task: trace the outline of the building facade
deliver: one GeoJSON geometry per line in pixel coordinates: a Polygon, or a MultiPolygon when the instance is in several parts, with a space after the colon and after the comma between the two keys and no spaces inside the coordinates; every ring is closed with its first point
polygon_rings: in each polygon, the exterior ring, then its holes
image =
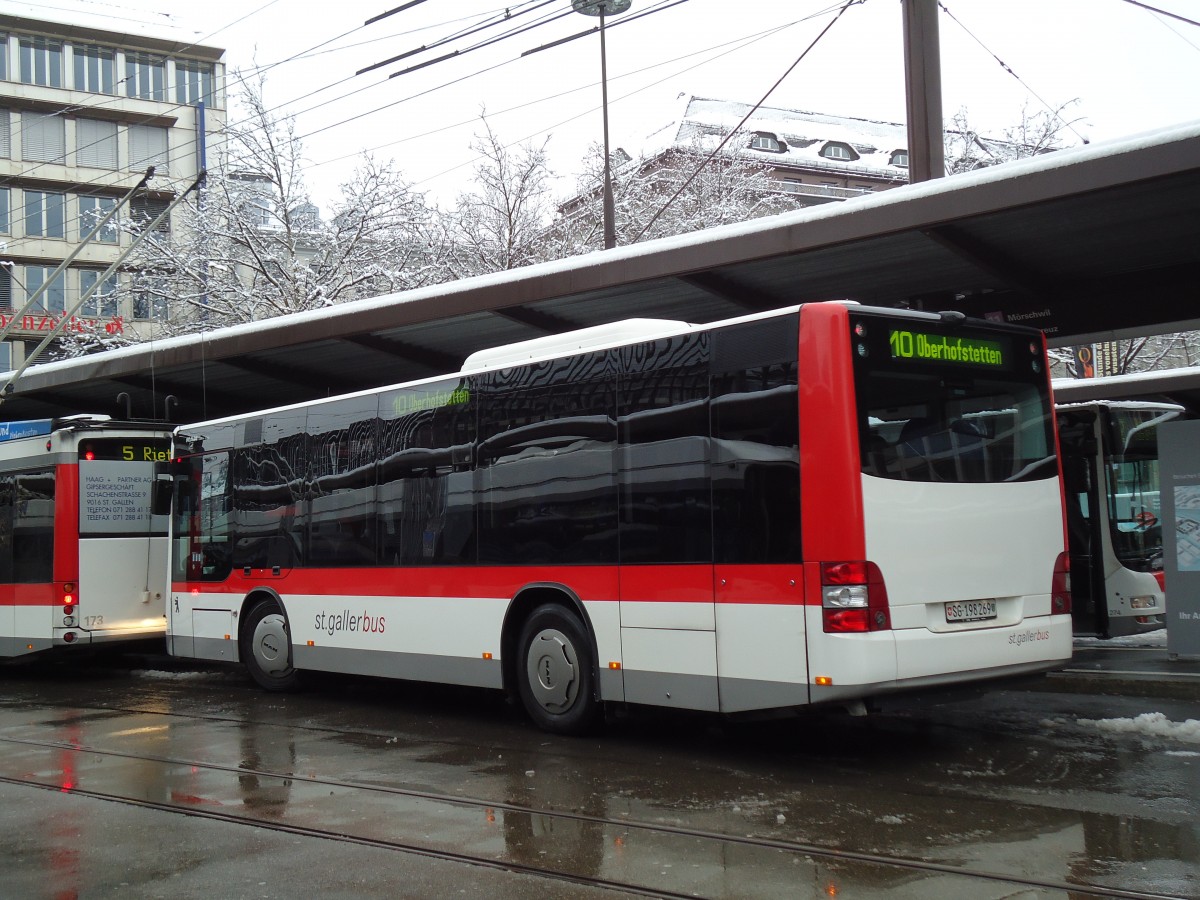
{"type": "Polygon", "coordinates": [[[905,125],[762,106],[751,114],[752,104],[680,95],[674,115],[666,125],[649,135],[639,153],[644,164],[670,152],[709,152],[741,124],[739,138],[727,150],[739,158],[765,165],[780,191],[792,195],[800,206],[846,199],[908,183],[907,131],[905,125]]]}
{"type": "MultiPolygon", "coordinates": [[[[226,104],[224,50],[174,39],[164,34],[120,33],[79,22],[89,17],[72,14],[70,22],[49,21],[33,6],[28,15],[0,14],[0,330],[9,329],[0,346],[0,371],[16,368],[64,316],[66,332],[147,333],[165,312],[159,302],[118,290],[114,280],[130,277],[120,272],[105,281],[72,316],[72,308],[131,244],[130,224],[150,222],[207,167],[215,136],[225,126],[226,104]],[[105,213],[112,211],[151,166],[155,172],[149,183],[115,217],[84,243],[105,213]],[[53,272],[83,243],[78,256],[56,277],[53,272]],[[26,301],[46,285],[35,305],[22,314],[26,301]]],[[[156,227],[170,230],[170,218],[156,227]]]]}

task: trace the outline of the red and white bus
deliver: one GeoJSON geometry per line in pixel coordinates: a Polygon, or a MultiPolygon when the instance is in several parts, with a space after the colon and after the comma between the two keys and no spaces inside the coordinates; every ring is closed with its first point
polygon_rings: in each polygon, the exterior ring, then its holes
{"type": "Polygon", "coordinates": [[[611,702],[736,713],[838,703],[856,707],[881,694],[1048,670],[1071,657],[1071,623],[1062,495],[1043,339],[1038,331],[941,315],[819,303],[707,325],[640,319],[477,353],[454,375],[178,428],[173,451],[180,460],[174,510],[168,648],[176,656],[243,662],[264,688],[289,689],[305,669],[505,689],[516,695],[537,725],[556,732],[581,731],[611,702]]]}
{"type": "Polygon", "coordinates": [[[1072,578],[1073,611],[1076,634],[1109,638],[1164,629],[1166,608],[1158,429],[1161,425],[1187,417],[1186,409],[1178,404],[1134,400],[1105,400],[1058,404],[1057,415],[1067,508],[1072,578]]]}
{"type": "Polygon", "coordinates": [[[112,421],[108,416],[84,416],[0,423],[0,657],[17,657],[68,645],[93,645],[163,636],[165,629],[164,603],[168,516],[151,514],[151,496],[156,466],[169,461],[170,432],[160,425],[112,421]]]}

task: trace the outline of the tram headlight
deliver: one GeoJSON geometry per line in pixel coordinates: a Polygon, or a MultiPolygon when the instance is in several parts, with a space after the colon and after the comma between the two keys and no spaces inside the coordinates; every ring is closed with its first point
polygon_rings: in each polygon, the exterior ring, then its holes
{"type": "Polygon", "coordinates": [[[1132,609],[1150,609],[1156,607],[1156,598],[1150,594],[1146,596],[1140,596],[1131,598],[1130,605],[1132,609]]]}

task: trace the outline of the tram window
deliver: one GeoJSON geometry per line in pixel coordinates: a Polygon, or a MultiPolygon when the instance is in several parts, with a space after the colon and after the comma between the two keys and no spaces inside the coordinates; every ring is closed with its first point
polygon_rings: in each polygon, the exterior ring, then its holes
{"type": "Polygon", "coordinates": [[[10,475],[0,475],[0,583],[13,583],[13,536],[14,514],[13,502],[14,476],[10,475]]]}
{"type": "Polygon", "coordinates": [[[619,381],[618,404],[620,504],[619,534],[621,563],[703,562],[712,558],[709,415],[709,333],[702,332],[631,345],[620,350],[622,374],[619,381]]]}
{"type": "Polygon", "coordinates": [[[487,377],[480,380],[476,483],[479,502],[480,562],[534,564],[569,563],[603,564],[617,562],[617,511],[614,457],[616,442],[615,379],[576,382],[548,377],[545,384],[517,390],[494,386],[487,377]]]}
{"type": "Polygon", "coordinates": [[[15,497],[13,525],[13,580],[17,583],[48,583],[53,576],[55,477],[53,470],[18,474],[15,480],[15,497]]]}
{"type": "Polygon", "coordinates": [[[304,541],[308,511],[305,494],[308,466],[308,437],[304,430],[305,412],[300,410],[263,420],[263,432],[266,443],[238,448],[234,453],[232,469],[235,543],[233,549],[233,566],[237,568],[285,568],[301,565],[305,555],[304,541]]]}
{"type": "Polygon", "coordinates": [[[476,557],[471,467],[475,408],[471,382],[456,378],[383,393],[380,398],[380,441],[378,483],[378,526],[380,563],[387,565],[448,565],[473,563],[476,557]]]}
{"type": "Polygon", "coordinates": [[[310,438],[310,476],[311,516],[307,566],[368,566],[376,563],[375,507],[378,406],[376,396],[351,398],[310,408],[307,425],[310,438]]]}

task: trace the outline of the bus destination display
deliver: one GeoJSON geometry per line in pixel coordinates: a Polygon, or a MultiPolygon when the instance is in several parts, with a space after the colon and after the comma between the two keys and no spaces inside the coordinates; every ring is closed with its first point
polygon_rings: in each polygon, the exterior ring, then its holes
{"type": "Polygon", "coordinates": [[[890,329],[889,342],[892,358],[898,360],[943,363],[991,368],[1002,368],[1006,363],[1004,342],[936,334],[906,329],[890,329]]]}

